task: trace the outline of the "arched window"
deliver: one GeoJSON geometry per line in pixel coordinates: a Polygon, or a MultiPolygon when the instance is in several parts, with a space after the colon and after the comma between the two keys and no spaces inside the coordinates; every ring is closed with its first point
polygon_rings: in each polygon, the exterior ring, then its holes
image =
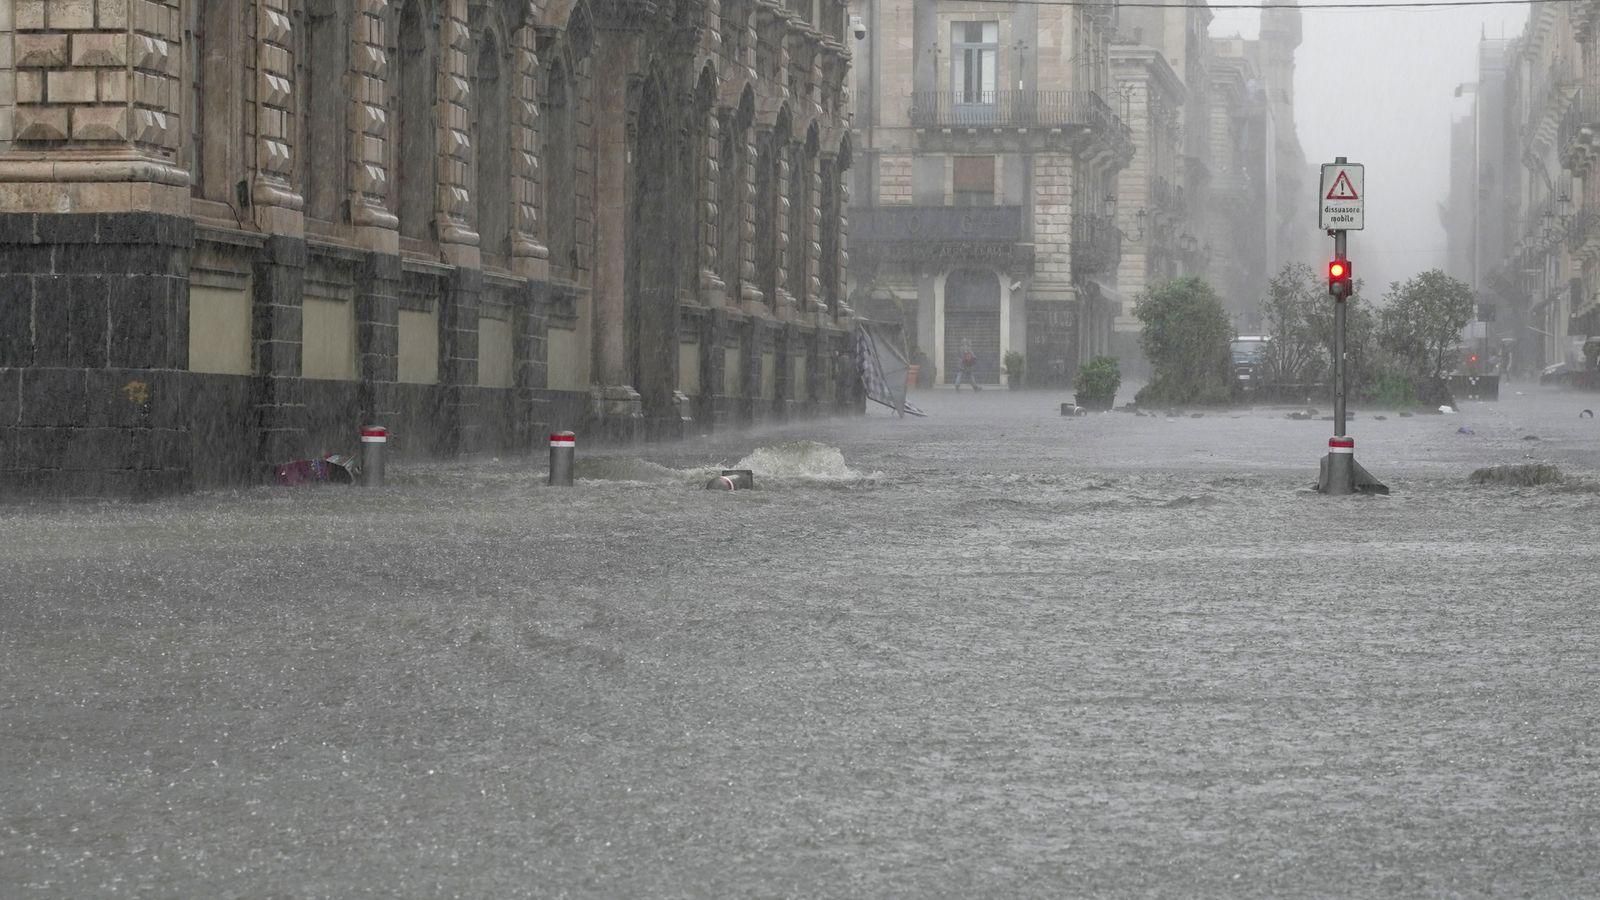
{"type": "Polygon", "coordinates": [[[553,270],[562,277],[574,279],[577,270],[576,225],[575,116],[572,82],[564,65],[559,60],[552,65],[544,98],[543,141],[546,238],[553,270]]]}
{"type": "Polygon", "coordinates": [[[511,79],[503,76],[499,44],[493,31],[485,31],[480,41],[473,96],[473,153],[476,165],[475,201],[481,250],[486,256],[501,257],[508,253],[511,225],[510,142],[510,116],[507,89],[511,79]]]}
{"type": "Polygon", "coordinates": [[[241,67],[234,64],[233,47],[239,42],[242,13],[239,0],[214,0],[210,2],[189,4],[187,25],[189,84],[189,164],[192,194],[198,198],[228,203],[237,203],[237,186],[243,177],[241,149],[243,140],[241,67]]]}
{"type": "Polygon", "coordinates": [[[394,205],[402,237],[420,240],[432,239],[437,143],[435,116],[436,77],[431,26],[422,0],[405,0],[398,19],[397,45],[393,48],[398,70],[398,90],[392,92],[395,105],[390,134],[397,145],[393,177],[394,205]]]}
{"type": "Polygon", "coordinates": [[[306,4],[304,43],[298,82],[304,102],[304,127],[301,133],[300,165],[303,172],[305,211],[308,218],[329,222],[346,221],[348,217],[344,194],[349,163],[346,115],[348,96],[349,23],[351,16],[349,0],[312,0],[306,4]]]}

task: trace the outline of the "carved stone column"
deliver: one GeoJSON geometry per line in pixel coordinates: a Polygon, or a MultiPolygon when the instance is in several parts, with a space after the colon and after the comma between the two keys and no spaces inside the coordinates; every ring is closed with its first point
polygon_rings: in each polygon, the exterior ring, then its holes
{"type": "Polygon", "coordinates": [[[351,131],[350,190],[351,222],[360,229],[367,230],[369,245],[390,244],[390,253],[397,249],[397,218],[385,202],[389,191],[388,147],[394,136],[389,133],[386,75],[388,64],[385,48],[387,0],[355,0],[351,55],[351,86],[348,119],[351,131]]]}
{"type": "Polygon", "coordinates": [[[435,222],[442,253],[448,263],[475,268],[479,266],[478,236],[470,224],[472,147],[469,132],[471,93],[469,54],[472,44],[467,12],[467,0],[443,0],[439,22],[438,84],[436,113],[439,121],[435,222]]]}
{"type": "Polygon", "coordinates": [[[293,144],[293,123],[297,113],[294,78],[295,67],[292,49],[292,27],[286,0],[256,0],[255,163],[251,191],[256,222],[262,229],[280,234],[297,234],[303,232],[303,199],[292,182],[297,150],[293,144]]]}
{"type": "Polygon", "coordinates": [[[514,115],[512,170],[514,201],[512,220],[513,232],[511,246],[514,269],[522,276],[542,279],[549,276],[549,251],[539,238],[542,211],[540,197],[541,169],[538,110],[539,61],[536,54],[537,32],[531,22],[516,30],[514,38],[515,80],[513,105],[514,115]]]}
{"type": "Polygon", "coordinates": [[[720,120],[714,104],[706,98],[705,110],[699,111],[706,117],[702,140],[695,149],[697,153],[696,163],[701,169],[701,192],[697,200],[697,209],[701,225],[700,231],[702,239],[699,252],[702,263],[699,274],[701,301],[707,305],[720,306],[725,302],[728,287],[717,271],[721,265],[719,229],[719,186],[721,182],[721,172],[718,160],[721,145],[720,120]]]}
{"type": "Polygon", "coordinates": [[[594,62],[594,108],[593,127],[596,168],[594,210],[596,218],[592,284],[594,379],[600,390],[601,413],[608,419],[638,416],[640,409],[639,395],[629,383],[625,334],[627,247],[629,208],[628,185],[631,169],[628,158],[628,91],[639,35],[630,29],[610,28],[599,31],[594,62]]]}

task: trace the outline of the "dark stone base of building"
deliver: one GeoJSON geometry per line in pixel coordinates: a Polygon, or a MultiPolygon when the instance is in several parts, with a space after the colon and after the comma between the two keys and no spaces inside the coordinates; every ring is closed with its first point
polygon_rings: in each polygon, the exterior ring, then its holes
{"type": "Polygon", "coordinates": [[[839,377],[839,360],[850,358],[846,332],[757,320],[723,310],[684,307],[680,332],[699,347],[701,391],[649,416],[609,417],[591,393],[547,389],[546,320],[551,286],[288,238],[205,228],[183,218],[146,214],[0,214],[0,500],[158,497],[195,489],[264,483],[281,462],[333,453],[358,453],[362,424],[387,425],[392,462],[477,455],[544,454],[550,430],[576,430],[589,445],[671,440],[718,429],[860,410],[851,379],[839,377]],[[327,326],[312,311],[348,311],[349,368],[333,378],[313,372],[311,341],[325,339],[327,326]],[[438,322],[424,343],[435,348],[436,383],[408,383],[402,341],[404,316],[415,322],[438,322]],[[480,386],[489,319],[497,323],[503,386],[480,386]],[[729,358],[739,358],[743,370],[728,377],[729,358]],[[232,343],[232,356],[216,353],[215,342],[232,343]],[[192,320],[224,336],[197,330],[191,342],[192,320]],[[214,304],[201,317],[190,304],[214,304]]]}

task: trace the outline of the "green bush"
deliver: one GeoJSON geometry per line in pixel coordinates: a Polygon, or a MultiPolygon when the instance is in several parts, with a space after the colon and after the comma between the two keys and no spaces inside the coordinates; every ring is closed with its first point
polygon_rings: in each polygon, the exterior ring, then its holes
{"type": "Polygon", "coordinates": [[[1113,357],[1099,356],[1080,366],[1075,383],[1075,401],[1078,406],[1093,409],[1108,409],[1112,407],[1116,392],[1121,384],[1119,362],[1113,357]]]}
{"type": "Polygon", "coordinates": [[[1152,379],[1136,396],[1137,405],[1229,404],[1233,399],[1233,373],[1231,347],[1234,333],[1226,313],[1211,286],[1195,276],[1184,276],[1149,288],[1136,300],[1135,315],[1143,324],[1139,342],[1154,371],[1152,379]]]}
{"type": "Polygon", "coordinates": [[[1011,350],[1006,352],[1003,358],[1003,364],[1010,386],[1016,387],[1021,385],[1025,371],[1025,355],[1017,350],[1011,350]]]}
{"type": "Polygon", "coordinates": [[[1391,372],[1385,372],[1378,375],[1372,393],[1372,399],[1377,405],[1387,408],[1402,408],[1417,405],[1417,392],[1412,380],[1405,375],[1391,372]]]}

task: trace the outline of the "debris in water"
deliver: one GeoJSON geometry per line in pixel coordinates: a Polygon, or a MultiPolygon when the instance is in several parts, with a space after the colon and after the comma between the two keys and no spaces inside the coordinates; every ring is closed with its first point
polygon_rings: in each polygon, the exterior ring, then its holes
{"type": "Polygon", "coordinates": [[[1438,411],[1443,414],[1452,414],[1457,411],[1449,405],[1442,405],[1438,407],[1438,411]]]}
{"type": "Polygon", "coordinates": [[[1200,412],[1190,413],[1190,418],[1198,419],[1203,417],[1205,414],[1200,412]]]}
{"type": "Polygon", "coordinates": [[[1304,412],[1299,411],[1286,414],[1288,419],[1295,420],[1309,420],[1313,418],[1313,412],[1307,411],[1304,412]]]}
{"type": "Polygon", "coordinates": [[[1564,477],[1557,467],[1546,464],[1526,464],[1524,465],[1505,465],[1478,469],[1471,473],[1470,480],[1472,484],[1506,484],[1514,486],[1529,487],[1560,482],[1564,477]]]}
{"type": "Polygon", "coordinates": [[[1377,415],[1374,417],[1375,421],[1386,421],[1388,416],[1381,415],[1377,415]]]}
{"type": "Polygon", "coordinates": [[[351,455],[330,454],[320,459],[300,459],[274,467],[274,482],[281,486],[295,486],[310,483],[325,482],[343,484],[354,484],[360,473],[359,465],[351,455]]]}
{"type": "Polygon", "coordinates": [[[1579,417],[1582,418],[1593,418],[1595,413],[1590,409],[1585,409],[1580,412],[1579,417]]]}
{"type": "Polygon", "coordinates": [[[1408,412],[1403,411],[1398,413],[1398,416],[1402,418],[1413,417],[1414,413],[1408,412]]]}
{"type": "Polygon", "coordinates": [[[1465,435],[1474,435],[1475,431],[1469,426],[1465,426],[1458,427],[1457,433],[1465,435]]]}
{"type": "Polygon", "coordinates": [[[1540,437],[1537,435],[1530,434],[1526,435],[1522,438],[1525,441],[1539,441],[1540,437]]]}

